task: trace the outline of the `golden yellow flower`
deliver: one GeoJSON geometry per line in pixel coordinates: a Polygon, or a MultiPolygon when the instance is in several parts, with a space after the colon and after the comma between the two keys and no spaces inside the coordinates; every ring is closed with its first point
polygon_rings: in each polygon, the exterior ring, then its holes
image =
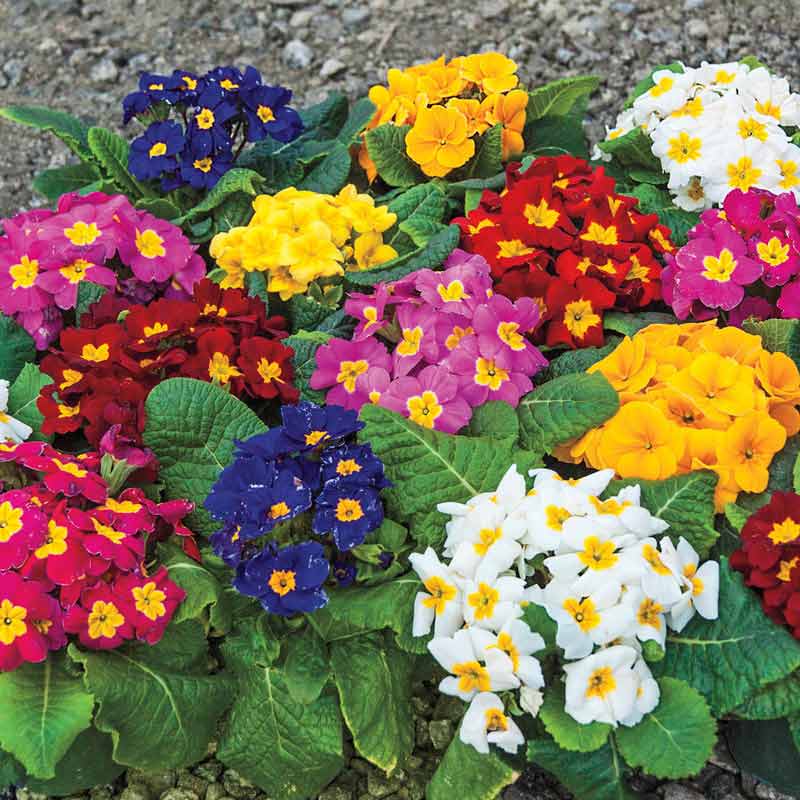
{"type": "Polygon", "coordinates": [[[469,55],[462,60],[462,73],[465,79],[477,85],[484,93],[489,94],[508,91],[516,87],[518,83],[516,72],[517,66],[515,62],[500,53],[493,52],[469,55]]]}
{"type": "Polygon", "coordinates": [[[757,412],[736,420],[726,432],[717,447],[717,457],[720,464],[732,469],[734,478],[739,488],[748,492],[760,492],[766,489],[769,476],[768,469],[774,455],[785,446],[786,432],[782,425],[765,413],[757,412]]]}
{"type": "Polygon", "coordinates": [[[626,336],[614,351],[605,358],[589,367],[588,372],[601,372],[618,392],[639,392],[646,387],[655,374],[657,366],[657,360],[646,353],[646,342],[640,338],[633,340],[626,336]]]}
{"type": "Polygon", "coordinates": [[[439,106],[421,109],[413,128],[406,134],[406,146],[409,157],[421,166],[423,172],[430,177],[443,177],[452,170],[463,165],[474,155],[475,149],[474,141],[468,137],[466,118],[456,109],[439,106]]]}

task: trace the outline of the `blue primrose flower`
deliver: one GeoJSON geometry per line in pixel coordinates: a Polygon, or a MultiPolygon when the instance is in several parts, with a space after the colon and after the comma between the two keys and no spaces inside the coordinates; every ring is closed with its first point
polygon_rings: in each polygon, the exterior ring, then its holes
{"type": "Polygon", "coordinates": [[[239,564],[233,585],[242,594],[258,598],[266,611],[284,616],[290,616],[296,613],[308,613],[323,607],[329,599],[322,586],[329,576],[330,566],[319,543],[310,541],[278,550],[268,549],[239,564]]]}
{"type": "Polygon", "coordinates": [[[175,102],[186,104],[193,104],[199,95],[203,90],[205,85],[204,80],[195,74],[184,70],[175,69],[166,84],[170,90],[176,93],[177,97],[175,102]]]}
{"type": "Polygon", "coordinates": [[[282,406],[281,412],[285,437],[299,450],[303,451],[327,444],[356,432],[364,427],[364,423],[359,421],[357,412],[335,405],[329,405],[322,407],[307,401],[302,401],[297,406],[282,406]]]}
{"type": "Polygon", "coordinates": [[[383,464],[374,454],[370,445],[343,445],[326,449],[321,454],[322,481],[326,484],[335,481],[342,485],[358,485],[380,489],[391,487],[391,482],[385,478],[383,464]]]}
{"type": "Polygon", "coordinates": [[[337,548],[342,552],[347,551],[363,542],[367,534],[380,526],[384,518],[383,505],[378,491],[365,487],[341,485],[335,482],[327,485],[317,498],[315,515],[313,520],[312,529],[317,535],[332,534],[337,548]]]}
{"type": "Polygon", "coordinates": [[[181,126],[175,122],[170,121],[152,122],[141,136],[137,138],[131,143],[128,162],[128,167],[131,173],[139,180],[147,180],[156,178],[167,172],[173,170],[177,162],[177,157],[181,152],[185,144],[184,132],[181,126]]]}
{"type": "Polygon", "coordinates": [[[355,564],[340,559],[333,563],[332,574],[336,581],[338,587],[349,587],[355,580],[357,572],[355,564]]]}
{"type": "Polygon", "coordinates": [[[237,113],[237,107],[217,84],[209,84],[197,99],[195,108],[192,114],[188,132],[192,153],[199,157],[209,155],[216,150],[222,151],[230,150],[232,145],[227,124],[237,113]]]}
{"type": "Polygon", "coordinates": [[[207,80],[216,82],[228,95],[236,95],[239,91],[245,77],[238,68],[231,66],[218,66],[207,73],[206,78],[207,80]]]}
{"type": "Polygon", "coordinates": [[[292,464],[281,464],[276,471],[276,478],[273,485],[266,489],[249,487],[244,494],[243,501],[244,512],[241,524],[241,537],[247,540],[266,534],[280,524],[311,508],[312,502],[311,489],[298,480],[292,464]]]}
{"type": "Polygon", "coordinates": [[[188,184],[197,189],[211,189],[219,180],[233,165],[233,157],[231,152],[224,150],[201,156],[191,152],[184,154],[180,167],[180,176],[183,182],[188,184]]]}
{"type": "Polygon", "coordinates": [[[266,460],[278,459],[297,451],[296,444],[285,437],[282,427],[274,427],[263,433],[252,436],[246,440],[235,440],[236,456],[247,455],[266,460]]]}
{"type": "Polygon", "coordinates": [[[247,455],[240,455],[229,465],[223,469],[208,495],[204,504],[207,511],[216,519],[240,526],[248,514],[247,504],[248,492],[264,494],[270,491],[276,480],[277,474],[277,467],[275,463],[247,455]]]}
{"type": "Polygon", "coordinates": [[[240,563],[242,555],[242,540],[239,534],[239,527],[237,526],[228,524],[210,536],[210,542],[213,552],[227,565],[234,568],[240,563]]]}
{"type": "Polygon", "coordinates": [[[240,98],[244,106],[244,111],[247,121],[247,141],[252,142],[260,141],[268,135],[280,142],[289,142],[298,137],[304,128],[299,114],[287,105],[291,99],[293,93],[284,87],[263,85],[240,91],[240,98]]]}

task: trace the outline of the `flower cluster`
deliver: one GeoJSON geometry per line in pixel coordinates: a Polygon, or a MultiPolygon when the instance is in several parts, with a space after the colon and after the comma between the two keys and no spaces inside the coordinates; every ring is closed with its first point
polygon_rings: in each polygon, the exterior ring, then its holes
{"type": "Polygon", "coordinates": [[[5,442],[10,441],[16,443],[20,443],[24,441],[31,435],[32,431],[31,427],[7,413],[9,394],[9,386],[8,381],[0,379],[0,442],[5,442]]]}
{"type": "Polygon", "coordinates": [[[284,143],[294,140],[304,129],[298,112],[288,106],[293,92],[283,87],[264,84],[260,73],[254,66],[248,66],[243,73],[234,66],[216,68],[201,76],[178,69],[170,75],[141,73],[138,91],[129,94],[123,101],[124,123],[136,116],[150,123],[144,133],[132,142],[128,162],[130,172],[140,180],[160,179],[162,190],[167,191],[188,185],[196,189],[211,189],[232,166],[245,143],[259,141],[268,137],[284,143]],[[180,116],[183,123],[169,119],[172,113],[180,116]]]}
{"type": "Polygon", "coordinates": [[[731,566],[744,574],[746,584],[760,592],[764,611],[776,624],[789,625],[795,638],[800,639],[800,495],[793,493],[775,492],[768,503],[753,514],[741,529],[741,547],[731,555],[731,566]]]}
{"type": "Polygon", "coordinates": [[[233,463],[223,470],[206,500],[205,507],[224,527],[210,538],[215,552],[237,571],[233,584],[240,593],[257,598],[268,612],[285,616],[310,612],[328,603],[323,585],[329,578],[330,564],[325,551],[345,554],[364,542],[366,535],[380,526],[384,518],[380,491],[388,485],[381,462],[368,446],[349,443],[351,436],[363,427],[355,413],[333,405],[322,407],[303,402],[281,408],[282,425],[239,443],[233,463]],[[309,533],[323,540],[326,546],[309,537],[309,533]],[[292,543],[296,534],[303,538],[300,543],[292,543]]]}
{"type": "MultiPolygon", "coordinates": [[[[464,503],[440,503],[438,510],[450,516],[443,553],[450,563],[442,563],[432,548],[409,557],[425,588],[415,598],[413,634],[420,636],[435,632],[427,648],[450,675],[439,684],[440,691],[472,702],[461,727],[460,738],[485,754],[492,743],[513,754],[524,740],[496,692],[521,688],[520,707],[536,715],[546,680],[536,654],[546,643],[525,621],[525,607],[531,603],[542,606],[557,625],[556,644],[563,651],[566,698],[565,711],[581,724],[635,725],[659,703],[659,689],[642,655],[642,643],[654,641],[663,651],[668,627],[680,632],[696,613],[710,620],[718,615],[718,563],[699,564],[698,553],[681,537],[677,549],[668,537],[653,538],[669,527],[641,506],[639,486],[628,486],[612,497],[601,499],[614,473],[608,469],[577,480],[565,480],[549,469],[532,470],[533,488],[526,493],[525,479],[512,465],[494,492],[479,495],[464,503]],[[543,569],[534,566],[544,554],[543,569]]],[[[546,677],[559,682],[560,674],[546,677]]]]}
{"type": "Polygon", "coordinates": [[[503,400],[515,406],[533,387],[530,377],[548,362],[526,338],[539,322],[538,308],[532,299],[523,298],[515,303],[492,292],[489,268],[484,259],[456,249],[449,257],[442,272],[423,269],[391,284],[379,284],[373,295],[351,294],[344,309],[359,322],[351,340],[332,339],[316,351],[317,367],[309,384],[316,389],[330,389],[326,400],[356,410],[369,401],[389,408],[426,427],[455,433],[469,421],[473,408],[491,400],[503,400]],[[394,347],[391,354],[380,337],[394,347]]]}
{"type": "Polygon", "coordinates": [[[689,241],[673,256],[667,255],[667,266],[662,275],[664,298],[679,318],[707,319],[729,311],[728,321],[736,325],[752,316],[764,319],[778,316],[800,318],[800,212],[795,194],[789,192],[777,195],[764,190],[743,191],[735,189],[724,198],[722,210],[710,209],[704,212],[698,225],[689,232],[689,241]]]}
{"type": "Polygon", "coordinates": [[[789,191],[800,192],[800,148],[792,143],[785,129],[800,125],[800,95],[791,92],[787,80],[772,74],[763,65],[754,69],[744,63],[704,64],[698,68],[662,69],[652,75],[652,87],[635,99],[631,107],[621,113],[606,139],[614,140],[639,127],[651,141],[652,151],[669,177],[668,185],[677,206],[687,210],[702,210],[721,202],[731,189],[747,190],[756,187],[776,192],[789,191]]]}
{"type": "Polygon", "coordinates": [[[290,187],[274,195],[260,195],[253,200],[254,215],[247,226],[237,227],[214,236],[209,252],[225,275],[221,285],[225,287],[242,287],[247,273],[256,272],[266,273],[269,291],[278,293],[283,300],[306,292],[313,282],[342,275],[347,271],[369,270],[398,256],[394,248],[383,242],[383,234],[396,222],[396,215],[383,206],[376,206],[372,196],[358,193],[354,185],[348,184],[335,196],[290,187]]]}
{"type": "Polygon", "coordinates": [[[39,349],[46,349],[57,336],[63,325],[62,312],[76,307],[79,287],[84,282],[111,289],[118,285],[123,292],[144,292],[149,295],[190,293],[195,282],[205,275],[205,262],[178,227],[133,207],[126,197],[92,193],[85,196],[71,193],[60,197],[55,210],[37,209],[1,221],[6,235],[0,236],[0,312],[13,317],[32,335],[39,349]]]}
{"type": "Polygon", "coordinates": [[[603,343],[603,311],[613,308],[633,311],[661,298],[661,268],[657,255],[674,250],[667,227],[659,224],[657,216],[643,214],[636,210],[637,199],[615,193],[615,181],[600,168],[592,169],[586,161],[569,156],[537,158],[523,173],[516,164],[508,166],[506,190],[500,194],[484,191],[480,204],[465,217],[453,221],[461,227],[463,248],[483,256],[491,267],[496,291],[510,298],[531,297],[539,304],[542,322],[538,337],[549,346],[564,345],[571,347],[595,346],[603,343]]]}
{"type": "Polygon", "coordinates": [[[787,436],[800,432],[800,374],[793,360],[781,352],[770,353],[762,347],[761,337],[749,334],[736,327],[717,328],[716,321],[679,325],[650,325],[631,338],[626,337],[611,354],[588,369],[603,374],[620,395],[621,408],[610,420],[557,451],[561,460],[582,461],[595,468],[610,468],[622,477],[661,479],[699,469],[711,469],[719,475],[716,490],[717,511],[736,498],[739,491],[760,492],[766,489],[771,458],[785,446],[787,436]]]}
{"type": "MultiPolygon", "coordinates": [[[[489,52],[454,58],[446,62],[444,55],[435,61],[410,67],[404,70],[390,69],[387,75],[387,86],[377,84],[369,90],[369,99],[376,105],[376,112],[367,129],[387,124],[412,126],[405,138],[407,154],[430,177],[442,177],[466,163],[475,153],[475,138],[497,124],[502,125],[502,156],[504,161],[519,155],[524,151],[523,130],[526,120],[527,92],[519,88],[515,62],[500,53],[489,52]]],[[[376,175],[376,169],[367,152],[366,147],[362,146],[358,160],[372,181],[376,175]]]]}
{"type": "Polygon", "coordinates": [[[292,362],[293,350],[279,341],[286,336],[284,317],[266,317],[266,308],[261,298],[251,297],[237,289],[224,290],[206,278],[196,284],[191,300],[160,299],[147,305],[134,305],[107,294],[83,316],[81,327],[64,329],[60,335],[60,349],[53,349],[42,361],[40,369],[54,380],[42,389],[37,405],[44,418],[42,429],[47,435],[81,430],[94,447],[112,424],[120,424],[123,434],[140,444],[145,422],[144,402],[151,389],[166,378],[183,376],[216,383],[238,395],[295,402],[298,398],[292,362]]]}
{"type": "Polygon", "coordinates": [[[148,542],[162,541],[175,533],[183,538],[193,553],[197,548],[182,521],[194,506],[183,500],[159,503],[149,500],[140,488],[126,488],[114,497],[103,475],[107,453],[89,453],[76,456],[60,452],[45,443],[0,443],[0,464],[13,468],[22,479],[0,488],[0,671],[11,671],[24,662],[42,662],[50,651],[65,648],[68,634],[74,634],[84,646],[94,649],[112,649],[133,638],[156,644],[186,593],[169,578],[164,566],[151,573],[145,566],[148,542]]]}

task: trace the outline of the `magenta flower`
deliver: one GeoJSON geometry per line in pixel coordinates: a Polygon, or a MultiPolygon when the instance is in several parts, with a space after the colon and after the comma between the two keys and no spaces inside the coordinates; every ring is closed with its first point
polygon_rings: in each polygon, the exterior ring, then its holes
{"type": "Polygon", "coordinates": [[[45,537],[46,517],[32,501],[30,493],[24,490],[11,490],[0,494],[0,572],[21,567],[32,550],[41,544],[45,537]]]}
{"type": "Polygon", "coordinates": [[[741,327],[744,321],[750,318],[760,320],[764,320],[776,317],[777,315],[775,306],[762,297],[745,297],[741,304],[734,309],[729,313],[728,322],[731,326],[741,327]]]}
{"type": "Polygon", "coordinates": [[[414,273],[416,279],[415,285],[422,298],[435,311],[469,315],[480,303],[485,303],[492,290],[492,280],[489,265],[482,256],[468,253],[457,248],[447,259],[444,271],[438,272],[427,269],[414,273]]]}
{"type": "Polygon", "coordinates": [[[14,240],[10,236],[0,241],[0,311],[8,315],[40,312],[52,304],[53,300],[41,283],[42,265],[41,255],[46,249],[42,243],[29,243],[23,247],[15,247],[10,243],[14,240]]]}
{"type": "Polygon", "coordinates": [[[142,576],[133,573],[118,577],[114,584],[114,594],[125,599],[130,609],[130,620],[134,627],[137,638],[153,646],[161,639],[178,606],[186,596],[185,591],[169,579],[167,569],[161,566],[154,574],[142,576]]]}
{"type": "Polygon", "coordinates": [[[45,485],[51,492],[69,497],[80,495],[95,503],[101,503],[105,501],[107,496],[107,485],[100,476],[92,470],[92,466],[89,462],[82,464],[77,460],[44,454],[40,457],[29,459],[28,466],[33,469],[44,473],[42,479],[45,485]]]}
{"type": "Polygon", "coordinates": [[[800,318],[800,279],[794,279],[785,285],[782,290],[779,298],[777,304],[783,318],[790,318],[795,319],[800,318]]]}
{"type": "Polygon", "coordinates": [[[41,310],[29,312],[22,312],[16,315],[16,320],[33,338],[38,350],[45,350],[56,340],[64,325],[63,317],[59,309],[53,304],[41,310]]]}
{"type": "Polygon", "coordinates": [[[390,374],[384,368],[376,367],[369,370],[357,379],[357,388],[360,393],[366,394],[368,402],[374,404],[378,404],[383,394],[388,388],[391,382],[390,374]]]}
{"type": "Polygon", "coordinates": [[[168,280],[185,268],[194,254],[194,248],[177,226],[146,213],[138,212],[134,218],[123,217],[119,225],[122,235],[120,239],[118,251],[120,259],[128,266],[139,280],[147,282],[155,281],[159,282],[168,280]]]}
{"type": "Polygon", "coordinates": [[[455,433],[467,424],[471,416],[471,407],[459,393],[459,380],[444,366],[431,365],[423,369],[416,377],[406,376],[394,380],[380,399],[380,405],[401,414],[424,427],[451,433],[455,433]]]}
{"type": "Polygon", "coordinates": [[[125,597],[121,597],[106,584],[102,582],[81,592],[78,602],[70,607],[64,619],[64,627],[67,632],[77,634],[82,645],[92,649],[114,649],[125,641],[134,638],[135,632],[132,622],[133,611],[125,597]]]}
{"type": "Polygon", "coordinates": [[[97,510],[86,513],[73,508],[69,516],[71,521],[79,526],[83,532],[83,543],[87,552],[114,564],[121,570],[130,571],[137,569],[144,556],[144,540],[135,533],[130,533],[121,526],[116,526],[114,512],[97,510]]]}
{"type": "Polygon", "coordinates": [[[380,283],[375,286],[375,293],[371,295],[359,293],[351,293],[345,302],[344,309],[346,313],[358,320],[358,324],[352,336],[353,341],[361,341],[378,332],[384,326],[384,314],[389,295],[387,284],[380,283]]]}
{"type": "Polygon", "coordinates": [[[113,290],[116,284],[116,273],[112,270],[94,263],[82,257],[76,257],[73,261],[56,266],[50,266],[41,272],[39,285],[53,295],[54,301],[59,308],[66,310],[76,307],[79,286],[84,280],[113,290]]]}
{"type": "Polygon", "coordinates": [[[368,400],[368,395],[358,386],[358,379],[373,369],[377,368],[388,371],[392,362],[385,346],[375,339],[369,339],[359,342],[352,342],[334,338],[316,350],[317,368],[309,381],[312,389],[324,389],[332,387],[327,396],[327,403],[357,410],[368,400]]]}
{"type": "Polygon", "coordinates": [[[404,304],[397,309],[395,323],[399,329],[400,338],[395,348],[393,358],[394,376],[402,376],[408,374],[421,362],[434,365],[440,361],[440,342],[443,338],[442,333],[446,324],[445,315],[438,315],[428,306],[417,307],[411,304],[404,304]]]}

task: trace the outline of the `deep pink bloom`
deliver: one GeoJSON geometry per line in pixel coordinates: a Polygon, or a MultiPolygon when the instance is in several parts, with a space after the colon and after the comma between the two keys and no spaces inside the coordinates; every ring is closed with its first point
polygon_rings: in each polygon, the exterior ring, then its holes
{"type": "Polygon", "coordinates": [[[159,282],[168,280],[185,268],[194,254],[194,248],[179,228],[171,223],[148,214],[139,212],[134,219],[123,218],[120,224],[121,236],[118,250],[121,260],[128,266],[139,280],[146,282],[154,281],[159,282]]]}
{"type": "Polygon", "coordinates": [[[96,460],[81,460],[59,453],[52,456],[46,454],[38,458],[28,460],[28,467],[43,473],[43,482],[50,491],[70,497],[80,495],[95,503],[103,503],[107,496],[107,485],[95,470],[97,466],[96,460]]]}
{"type": "Polygon", "coordinates": [[[741,304],[731,311],[728,318],[728,324],[741,328],[743,322],[750,318],[754,318],[758,320],[764,320],[776,317],[777,313],[775,306],[762,297],[745,297],[741,304]]]}
{"type": "Polygon", "coordinates": [[[468,315],[481,304],[486,302],[492,291],[492,280],[489,265],[482,256],[468,253],[457,248],[448,258],[443,271],[435,271],[427,269],[414,273],[416,288],[425,302],[435,311],[468,315]]]}
{"type": "Polygon", "coordinates": [[[800,318],[800,279],[795,279],[785,285],[777,302],[777,306],[781,313],[781,317],[795,319],[800,318]]]}
{"type": "Polygon", "coordinates": [[[30,491],[16,489],[0,493],[0,572],[21,567],[26,560],[31,550],[39,546],[45,538],[46,517],[36,504],[32,502],[30,491]]]}
{"type": "Polygon", "coordinates": [[[71,509],[68,519],[83,531],[83,545],[88,553],[111,562],[124,571],[130,571],[138,568],[144,556],[145,550],[143,537],[136,536],[138,532],[129,533],[121,526],[115,526],[116,514],[111,511],[98,509],[87,512],[71,509]]]}
{"type": "Polygon", "coordinates": [[[368,402],[378,404],[382,395],[387,389],[391,383],[391,379],[388,371],[380,367],[376,367],[369,370],[357,379],[357,388],[358,392],[366,395],[368,402]]]}
{"type": "Polygon", "coordinates": [[[114,271],[82,257],[78,257],[73,260],[50,266],[40,273],[39,285],[53,295],[54,301],[59,308],[67,310],[75,307],[77,300],[79,286],[83,280],[111,289],[115,287],[117,278],[114,271]]]}
{"type": "Polygon", "coordinates": [[[152,645],[156,644],[162,637],[178,606],[186,596],[186,592],[169,579],[167,569],[163,566],[150,576],[131,573],[117,578],[113,587],[115,595],[124,599],[131,610],[130,618],[135,630],[136,637],[152,645]]]}
{"type": "Polygon", "coordinates": [[[358,324],[352,336],[352,341],[361,341],[378,332],[384,325],[384,313],[389,296],[387,285],[383,283],[378,283],[375,288],[375,293],[370,295],[359,293],[350,293],[344,305],[344,309],[346,313],[358,320],[358,324]]]}
{"type": "Polygon", "coordinates": [[[439,342],[444,338],[441,332],[446,324],[443,314],[436,314],[430,306],[417,306],[406,304],[398,307],[395,319],[400,338],[393,353],[394,376],[402,376],[408,374],[421,362],[428,364],[439,363],[441,355],[439,342]]]}
{"type": "Polygon", "coordinates": [[[133,610],[125,597],[115,592],[106,584],[101,582],[81,592],[78,602],[70,607],[64,619],[64,628],[69,633],[77,634],[82,645],[92,649],[114,649],[125,641],[134,638],[135,632],[132,621],[133,610]]]}

